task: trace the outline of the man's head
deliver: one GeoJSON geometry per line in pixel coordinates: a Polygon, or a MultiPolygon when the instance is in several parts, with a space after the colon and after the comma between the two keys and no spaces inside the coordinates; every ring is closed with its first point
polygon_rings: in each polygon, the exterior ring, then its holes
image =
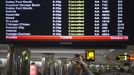
{"type": "Polygon", "coordinates": [[[82,66],[80,65],[82,65],[84,61],[83,62],[83,57],[79,54],[75,54],[75,55],[72,62],[74,64],[75,70],[76,73],[79,74],[82,72],[82,66]]]}
{"type": "Polygon", "coordinates": [[[79,63],[84,61],[84,57],[79,54],[75,54],[75,55],[73,59],[76,63],[79,63]]]}

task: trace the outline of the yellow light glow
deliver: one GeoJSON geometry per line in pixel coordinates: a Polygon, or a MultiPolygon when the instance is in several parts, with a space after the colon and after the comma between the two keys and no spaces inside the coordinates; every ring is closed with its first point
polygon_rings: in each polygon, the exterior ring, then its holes
{"type": "Polygon", "coordinates": [[[95,58],[94,51],[88,51],[87,54],[87,60],[94,60],[95,58]]]}

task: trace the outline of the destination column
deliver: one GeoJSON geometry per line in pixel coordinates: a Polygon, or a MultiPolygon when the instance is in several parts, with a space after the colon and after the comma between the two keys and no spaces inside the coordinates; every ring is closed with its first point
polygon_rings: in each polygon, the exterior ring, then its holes
{"type": "Polygon", "coordinates": [[[8,39],[13,38],[11,39],[16,39],[17,37],[15,36],[22,36],[31,35],[31,34],[30,32],[26,32],[25,29],[29,28],[31,25],[31,23],[27,21],[22,20],[22,18],[21,18],[24,14],[21,12],[23,11],[27,12],[25,11],[31,11],[35,9],[36,8],[40,7],[40,4],[36,3],[35,3],[32,1],[22,1],[24,0],[20,1],[13,1],[15,0],[11,1],[6,0],[5,3],[5,14],[6,18],[4,19],[6,19],[5,24],[6,22],[6,38],[8,39]]]}

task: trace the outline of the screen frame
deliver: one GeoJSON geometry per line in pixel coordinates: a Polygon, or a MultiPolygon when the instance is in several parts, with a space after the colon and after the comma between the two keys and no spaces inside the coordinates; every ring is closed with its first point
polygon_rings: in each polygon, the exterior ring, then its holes
{"type": "MultiPolygon", "coordinates": [[[[65,46],[69,47],[73,46],[71,47],[76,46],[88,47],[91,46],[89,47],[99,46],[103,47],[110,46],[115,46],[124,45],[122,46],[129,44],[131,42],[132,42],[133,39],[132,34],[132,28],[131,30],[132,26],[132,22],[131,25],[128,20],[129,26],[128,40],[100,40],[102,41],[98,40],[100,41],[96,40],[91,40],[87,41],[86,39],[86,41],[82,40],[76,40],[78,41],[74,40],[64,40],[50,41],[52,40],[41,41],[25,40],[7,40],[5,37],[5,27],[4,22],[5,18],[4,14],[5,16],[4,2],[5,4],[4,0],[2,0],[0,6],[1,9],[0,10],[3,12],[0,12],[0,14],[1,18],[0,16],[1,22],[0,20],[1,26],[0,25],[1,29],[1,34],[0,32],[1,36],[1,39],[3,44],[13,44],[18,45],[16,44],[21,45],[32,45],[37,44],[35,45],[39,44],[37,45],[52,46],[65,46]]],[[[129,14],[129,20],[130,18],[130,12],[128,11],[129,14]]],[[[129,4],[131,3],[129,0],[129,4]]],[[[132,3],[131,6],[132,9],[132,3]]],[[[129,11],[130,9],[128,9],[129,11]]]]}
{"type": "Polygon", "coordinates": [[[134,4],[133,0],[129,0],[129,40],[128,44],[130,45],[134,45],[134,28],[133,30],[134,26],[134,20],[133,22],[134,18],[134,11],[133,10],[134,4]]]}

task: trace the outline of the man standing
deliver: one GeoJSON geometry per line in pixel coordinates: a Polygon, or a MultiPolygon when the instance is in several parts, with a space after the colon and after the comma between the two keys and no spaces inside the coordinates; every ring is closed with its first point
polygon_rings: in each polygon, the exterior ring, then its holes
{"type": "Polygon", "coordinates": [[[69,75],[95,75],[87,68],[87,64],[82,60],[84,59],[81,55],[77,54],[75,54],[75,56],[72,60],[72,64],[69,69],[69,75]]]}

